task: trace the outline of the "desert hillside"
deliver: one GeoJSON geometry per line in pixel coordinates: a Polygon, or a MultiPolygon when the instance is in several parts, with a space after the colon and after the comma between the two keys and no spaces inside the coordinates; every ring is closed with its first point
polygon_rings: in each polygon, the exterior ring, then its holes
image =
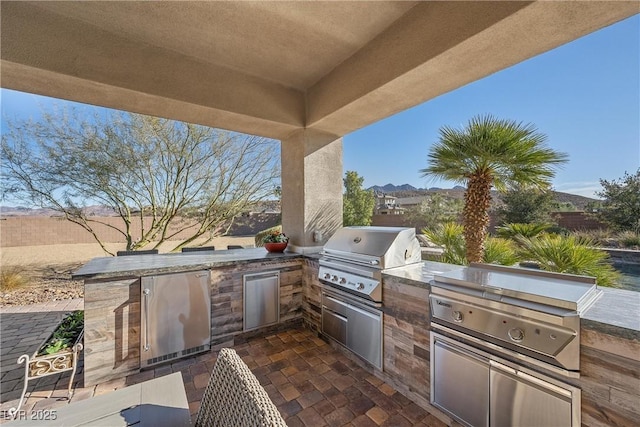
{"type": "MultiPolygon", "coordinates": [[[[391,195],[397,198],[415,198],[424,197],[433,194],[440,194],[448,198],[460,200],[464,199],[465,188],[458,186],[451,189],[432,188],[428,189],[418,189],[406,184],[399,186],[393,186],[391,183],[384,186],[376,186],[370,187],[370,189],[387,194],[391,195]]],[[[561,204],[569,203],[574,206],[576,210],[580,211],[585,210],[590,203],[594,203],[599,200],[582,196],[563,192],[553,191],[555,201],[561,204]]],[[[501,200],[501,194],[494,190],[492,193],[493,204],[499,204],[501,200]]]]}

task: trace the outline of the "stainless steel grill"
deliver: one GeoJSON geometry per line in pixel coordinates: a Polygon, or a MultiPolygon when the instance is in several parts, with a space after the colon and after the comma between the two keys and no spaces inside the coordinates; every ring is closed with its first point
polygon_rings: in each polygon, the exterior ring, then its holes
{"type": "Polygon", "coordinates": [[[320,261],[319,278],[322,282],[343,291],[348,292],[370,303],[382,303],[382,271],[415,263],[421,262],[421,250],[413,228],[389,227],[344,227],[336,232],[329,240],[323,248],[322,257],[320,261]]]}
{"type": "Polygon", "coordinates": [[[463,424],[471,426],[526,425],[547,425],[580,426],[580,390],[566,382],[566,378],[579,376],[580,342],[580,314],[589,308],[602,292],[597,289],[594,278],[544,272],[534,270],[479,264],[473,264],[468,267],[434,276],[431,286],[430,302],[431,314],[431,403],[452,415],[463,424]],[[466,401],[455,386],[456,381],[464,381],[475,396],[474,405],[460,405],[466,401]]]}
{"type": "Polygon", "coordinates": [[[517,268],[474,264],[469,267],[434,276],[430,298],[432,321],[436,327],[443,325],[475,337],[570,371],[579,371],[580,323],[580,313],[587,309],[601,293],[596,287],[594,278],[560,274],[517,268]]]}
{"type": "Polygon", "coordinates": [[[358,355],[378,369],[383,370],[382,349],[382,312],[376,308],[382,305],[382,275],[383,271],[421,261],[421,250],[413,229],[390,227],[346,227],[337,231],[324,246],[319,269],[319,279],[324,285],[322,292],[322,332],[358,355]]]}

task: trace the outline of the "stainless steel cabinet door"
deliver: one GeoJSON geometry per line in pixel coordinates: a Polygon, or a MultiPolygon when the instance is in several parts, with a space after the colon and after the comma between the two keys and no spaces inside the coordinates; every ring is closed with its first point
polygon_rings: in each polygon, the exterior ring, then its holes
{"type": "Polygon", "coordinates": [[[247,275],[244,276],[244,307],[243,326],[245,331],[269,325],[275,324],[279,322],[279,272],[269,272],[247,275]]]}
{"type": "Polygon", "coordinates": [[[572,403],[571,392],[542,380],[491,361],[491,393],[492,397],[490,411],[491,415],[490,426],[495,427],[511,426],[526,427],[558,427],[563,426],[570,427],[572,423],[572,403]]]}
{"type": "MultiPolygon", "coordinates": [[[[433,347],[434,354],[432,356],[431,379],[433,383],[431,400],[433,404],[456,416],[462,421],[468,425],[476,427],[487,427],[489,417],[489,360],[480,356],[441,341],[436,340],[433,347]]],[[[506,423],[502,427],[511,425],[506,423]]]]}
{"type": "Polygon", "coordinates": [[[209,271],[204,271],[192,272],[143,277],[141,281],[142,300],[141,319],[142,334],[141,341],[141,362],[143,367],[178,358],[196,352],[208,350],[210,345],[211,331],[211,299],[209,289],[209,271]]]}
{"type": "Polygon", "coordinates": [[[380,312],[372,313],[349,304],[347,314],[347,347],[381,370],[382,368],[382,321],[380,312]]]}

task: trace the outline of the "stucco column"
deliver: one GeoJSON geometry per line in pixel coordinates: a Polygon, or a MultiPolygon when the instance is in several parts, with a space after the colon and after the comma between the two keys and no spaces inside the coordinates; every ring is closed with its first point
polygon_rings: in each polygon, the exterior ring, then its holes
{"type": "Polygon", "coordinates": [[[343,168],[342,157],[342,138],[307,129],[298,131],[281,141],[282,187],[282,216],[283,230],[290,238],[288,250],[300,253],[309,253],[318,252],[327,240],[342,224],[342,172],[343,168]]]}

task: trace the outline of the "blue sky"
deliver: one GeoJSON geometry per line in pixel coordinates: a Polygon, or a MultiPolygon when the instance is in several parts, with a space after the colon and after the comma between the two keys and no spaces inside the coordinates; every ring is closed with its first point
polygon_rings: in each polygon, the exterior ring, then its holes
{"type": "Polygon", "coordinates": [[[453,183],[426,180],[418,171],[426,167],[429,148],[437,141],[439,128],[444,125],[463,127],[473,115],[489,113],[501,118],[532,123],[548,137],[547,143],[554,149],[569,154],[569,161],[557,173],[553,183],[556,190],[592,197],[600,188],[599,179],[613,180],[623,177],[625,172],[634,173],[640,166],[640,14],[625,20],[441,96],[352,133],[344,137],[344,170],[356,170],[365,179],[364,186],[407,183],[419,188],[432,187],[451,188],[453,183]]]}
{"type": "MultiPolygon", "coordinates": [[[[555,190],[592,197],[600,188],[599,179],[612,180],[622,178],[625,172],[634,173],[640,166],[640,14],[468,85],[344,136],[344,171],[353,170],[365,178],[365,187],[390,183],[398,185],[407,183],[417,187],[452,187],[453,183],[429,180],[420,176],[419,170],[425,167],[430,146],[437,141],[439,128],[445,125],[461,127],[474,115],[490,113],[500,118],[532,123],[548,137],[548,143],[552,148],[569,154],[569,161],[557,174],[553,182],[555,190]]],[[[41,106],[50,107],[52,103],[64,105],[65,101],[2,89],[0,93],[3,125],[7,117],[38,117],[41,106]]]]}

